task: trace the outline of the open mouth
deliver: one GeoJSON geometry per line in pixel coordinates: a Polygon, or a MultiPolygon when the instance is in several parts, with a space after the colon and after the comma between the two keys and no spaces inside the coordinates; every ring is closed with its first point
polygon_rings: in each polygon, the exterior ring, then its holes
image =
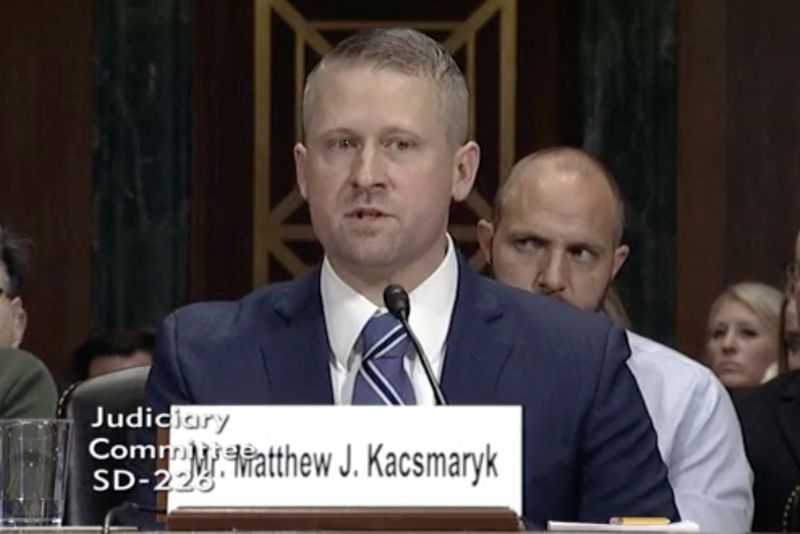
{"type": "Polygon", "coordinates": [[[383,212],[373,208],[359,208],[352,210],[346,214],[347,217],[362,220],[373,220],[381,218],[387,215],[383,212]]]}

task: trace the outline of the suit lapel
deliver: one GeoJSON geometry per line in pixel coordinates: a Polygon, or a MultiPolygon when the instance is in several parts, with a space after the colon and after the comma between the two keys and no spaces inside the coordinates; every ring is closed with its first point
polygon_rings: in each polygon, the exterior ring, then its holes
{"type": "Polygon", "coordinates": [[[442,376],[442,389],[447,401],[452,404],[485,404],[497,399],[496,394],[497,382],[511,352],[511,344],[506,336],[501,335],[497,326],[498,319],[503,315],[495,293],[490,286],[492,282],[485,280],[471,269],[465,261],[459,257],[459,276],[458,293],[449,332],[442,376]]]}
{"type": "Polygon", "coordinates": [[[784,438],[786,440],[792,455],[799,469],[800,469],[800,372],[797,372],[784,389],[781,395],[777,410],[777,415],[784,438]]]}
{"type": "Polygon", "coordinates": [[[330,353],[319,289],[319,268],[310,274],[288,285],[284,293],[275,299],[274,308],[267,312],[278,315],[274,320],[284,323],[270,332],[265,332],[260,348],[267,371],[272,397],[271,402],[277,404],[333,404],[333,398],[329,362],[330,353]]]}

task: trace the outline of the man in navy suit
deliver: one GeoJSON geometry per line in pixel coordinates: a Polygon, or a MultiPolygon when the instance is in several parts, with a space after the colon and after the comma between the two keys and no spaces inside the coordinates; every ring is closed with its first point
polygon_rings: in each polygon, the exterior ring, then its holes
{"type": "Polygon", "coordinates": [[[411,324],[429,358],[448,402],[455,404],[512,404],[524,406],[524,515],[530,525],[544,526],[548,519],[602,521],[616,515],[677,516],[666,472],[656,447],[656,437],[638,389],[625,363],[629,353],[623,332],[603,318],[496,283],[473,272],[458,255],[447,231],[450,201],[463,201],[471,191],[479,162],[479,145],[467,139],[468,94],[464,77],[448,52],[430,38],[412,30],[367,30],[346,39],[327,54],[307,79],[303,102],[304,141],[294,147],[298,187],[309,208],[315,232],[326,253],[321,267],[297,281],[265,287],[236,302],[197,304],[174,312],[163,324],[146,393],[147,403],[161,413],[172,404],[289,404],[434,403],[418,357],[411,348],[401,351],[398,365],[389,370],[389,348],[375,356],[366,333],[384,317],[382,293],[387,284],[398,284],[410,291],[411,324]]]}

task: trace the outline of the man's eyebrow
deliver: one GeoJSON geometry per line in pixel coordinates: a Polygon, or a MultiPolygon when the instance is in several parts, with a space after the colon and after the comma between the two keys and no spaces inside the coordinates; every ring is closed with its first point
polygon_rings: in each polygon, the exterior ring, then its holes
{"type": "Polygon", "coordinates": [[[604,247],[600,244],[588,241],[582,240],[568,242],[567,247],[570,248],[582,248],[587,249],[598,252],[603,251],[604,247]]]}
{"type": "Polygon", "coordinates": [[[546,238],[538,233],[531,230],[510,228],[507,233],[510,237],[518,239],[521,238],[527,238],[537,240],[543,242],[550,242],[551,240],[546,238]]]}
{"type": "Polygon", "coordinates": [[[325,137],[333,135],[342,135],[357,136],[356,132],[348,128],[342,127],[335,127],[330,129],[324,130],[318,133],[316,137],[325,137]]]}
{"type": "Polygon", "coordinates": [[[380,131],[384,135],[401,134],[410,136],[419,137],[413,130],[399,125],[392,125],[380,131]]]}

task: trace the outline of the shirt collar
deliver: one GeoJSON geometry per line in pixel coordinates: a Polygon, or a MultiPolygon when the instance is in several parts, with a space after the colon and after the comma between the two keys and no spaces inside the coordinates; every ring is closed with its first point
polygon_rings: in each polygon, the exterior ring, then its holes
{"type": "MultiPolygon", "coordinates": [[[[447,234],[447,251],[443,260],[432,274],[410,293],[410,325],[427,355],[433,368],[437,369],[440,364],[455,302],[458,283],[458,262],[452,238],[447,234]]],[[[327,333],[334,364],[343,369],[348,369],[355,342],[369,319],[378,311],[386,311],[384,307],[378,307],[343,281],[334,270],[326,256],[321,267],[320,289],[327,333]]]]}

